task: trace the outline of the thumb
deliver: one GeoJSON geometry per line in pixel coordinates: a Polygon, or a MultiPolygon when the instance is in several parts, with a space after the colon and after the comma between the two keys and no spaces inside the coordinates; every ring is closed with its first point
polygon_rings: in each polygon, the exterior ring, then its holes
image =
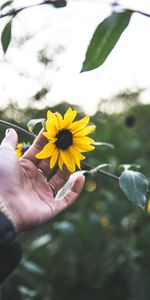
{"type": "Polygon", "coordinates": [[[16,148],[16,145],[18,141],[18,136],[15,130],[10,128],[11,129],[8,129],[6,130],[4,139],[2,141],[1,146],[3,146],[14,149],[16,148]]]}
{"type": "Polygon", "coordinates": [[[55,201],[56,207],[56,214],[60,213],[62,211],[71,205],[79,195],[81,192],[83,188],[85,180],[85,177],[83,175],[79,175],[73,183],[71,187],[67,193],[65,194],[63,198],[59,198],[61,199],[55,201]]]}

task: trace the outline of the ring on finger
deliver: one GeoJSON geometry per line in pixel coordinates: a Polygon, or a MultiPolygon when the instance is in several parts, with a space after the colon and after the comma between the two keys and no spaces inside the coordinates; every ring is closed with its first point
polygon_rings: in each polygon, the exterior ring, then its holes
{"type": "Polygon", "coordinates": [[[53,193],[54,198],[55,197],[57,193],[57,192],[54,186],[53,187],[53,183],[52,185],[48,180],[48,183],[50,186],[53,193]]]}
{"type": "MultiPolygon", "coordinates": [[[[57,193],[57,192],[54,186],[53,187],[53,183],[52,185],[48,180],[49,187],[50,186],[53,193],[54,198],[55,197],[57,193]]],[[[44,173],[41,169],[38,169],[39,173],[42,174],[47,180],[47,178],[44,173]]]]}
{"type": "Polygon", "coordinates": [[[46,175],[44,173],[41,169],[38,169],[39,173],[41,174],[47,179],[46,175]]]}

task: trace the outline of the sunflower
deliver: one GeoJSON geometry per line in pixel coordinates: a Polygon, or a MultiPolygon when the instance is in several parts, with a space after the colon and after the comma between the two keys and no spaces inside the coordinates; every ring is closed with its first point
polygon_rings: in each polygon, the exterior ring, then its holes
{"type": "Polygon", "coordinates": [[[71,173],[75,171],[77,166],[81,170],[81,160],[84,160],[86,158],[80,153],[91,151],[96,148],[91,144],[95,141],[87,136],[85,136],[94,130],[96,126],[92,125],[86,127],[90,119],[91,118],[87,116],[78,121],[73,122],[78,112],[69,108],[65,114],[63,118],[59,112],[53,113],[49,110],[47,113],[47,119],[45,125],[46,131],[42,133],[48,140],[48,143],[44,147],[40,153],[36,154],[36,158],[41,159],[50,158],[50,169],[52,169],[57,163],[60,169],[62,170],[64,164],[71,173]]]}
{"type": "Polygon", "coordinates": [[[16,147],[16,153],[19,159],[20,158],[21,158],[23,154],[23,144],[22,143],[18,143],[16,147]]]}
{"type": "Polygon", "coordinates": [[[20,143],[18,143],[16,147],[16,153],[19,159],[21,158],[24,153],[28,150],[29,146],[29,145],[24,144],[20,143]]]}
{"type": "Polygon", "coordinates": [[[148,199],[146,206],[146,212],[150,214],[150,199],[148,199]]]}

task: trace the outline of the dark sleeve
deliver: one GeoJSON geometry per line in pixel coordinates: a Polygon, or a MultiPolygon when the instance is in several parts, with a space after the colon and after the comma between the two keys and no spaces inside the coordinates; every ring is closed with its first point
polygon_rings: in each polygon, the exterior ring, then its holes
{"type": "Polygon", "coordinates": [[[0,283],[5,280],[10,273],[14,270],[18,263],[21,258],[22,251],[21,250],[21,246],[19,240],[15,231],[10,221],[1,213],[0,214],[0,283]]]}

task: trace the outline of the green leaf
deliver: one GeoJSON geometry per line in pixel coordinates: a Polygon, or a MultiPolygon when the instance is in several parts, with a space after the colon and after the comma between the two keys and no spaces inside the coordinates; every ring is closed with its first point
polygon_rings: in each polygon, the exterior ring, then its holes
{"type": "Polygon", "coordinates": [[[27,124],[27,127],[30,132],[33,132],[35,127],[37,124],[41,123],[44,128],[45,123],[45,119],[44,118],[40,118],[38,119],[34,119],[30,120],[27,124]]]}
{"type": "Polygon", "coordinates": [[[0,8],[0,10],[1,10],[10,5],[13,1],[11,0],[9,1],[7,1],[3,4],[2,5],[0,8]]]}
{"type": "Polygon", "coordinates": [[[131,170],[125,170],[121,175],[119,179],[119,183],[120,187],[130,201],[138,206],[139,206],[144,209],[145,209],[146,201],[146,194],[148,187],[148,182],[146,178],[142,173],[133,171],[131,170]]]}
{"type": "Polygon", "coordinates": [[[112,149],[114,148],[114,145],[113,145],[109,143],[101,142],[94,142],[93,145],[96,146],[101,146],[108,147],[112,149]]]}
{"type": "Polygon", "coordinates": [[[91,171],[85,170],[80,170],[82,171],[77,171],[70,176],[68,181],[67,182],[58,192],[55,198],[55,200],[57,200],[65,196],[65,195],[69,190],[71,187],[73,183],[79,175],[85,175],[83,174],[88,173],[91,171]]]}
{"type": "Polygon", "coordinates": [[[127,10],[127,11],[120,13],[118,13],[114,12],[110,17],[106,18],[103,22],[99,24],[92,38],[87,50],[86,55],[85,61],[84,61],[81,72],[88,71],[96,68],[103,64],[107,57],[114,47],[119,39],[122,33],[125,29],[129,23],[132,13],[131,11],[127,10]]]}
{"type": "Polygon", "coordinates": [[[10,20],[6,25],[3,30],[1,35],[1,39],[2,47],[5,54],[7,50],[11,40],[11,32],[12,24],[12,20],[10,20]]]}

